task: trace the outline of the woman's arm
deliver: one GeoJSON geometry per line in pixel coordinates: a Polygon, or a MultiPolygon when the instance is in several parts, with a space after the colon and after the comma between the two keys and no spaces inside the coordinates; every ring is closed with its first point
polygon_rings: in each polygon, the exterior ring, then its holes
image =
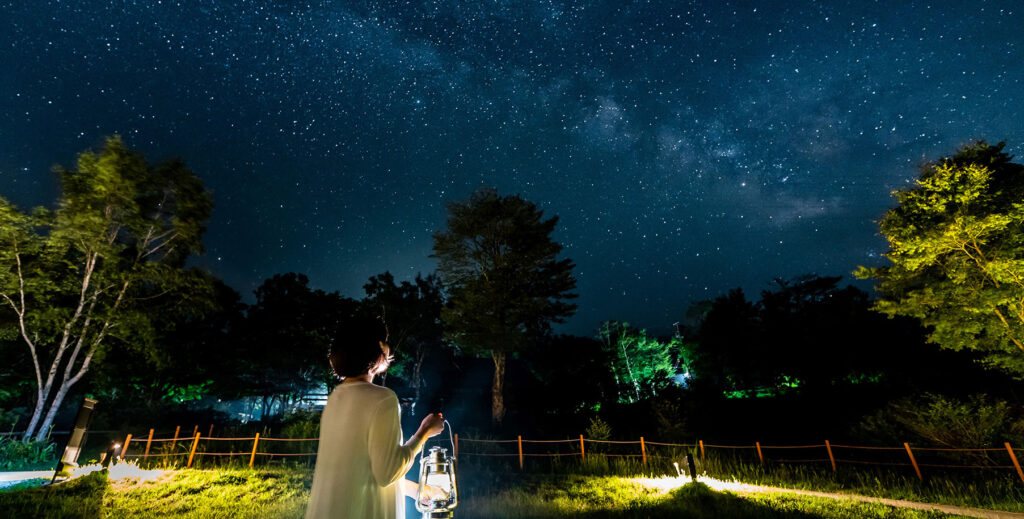
{"type": "MultiPolygon", "coordinates": [[[[419,486],[418,482],[413,481],[406,479],[401,480],[403,493],[408,497],[416,500],[419,490],[419,486]]],[[[425,489],[426,496],[431,499],[446,499],[448,496],[447,492],[437,487],[431,486],[427,486],[425,489]]]]}
{"type": "Polygon", "coordinates": [[[424,419],[416,433],[403,445],[398,444],[401,435],[398,400],[394,396],[383,400],[378,406],[371,420],[368,443],[373,475],[380,486],[388,486],[393,484],[407,472],[412,463],[416,453],[421,449],[427,438],[440,433],[443,429],[443,418],[438,414],[429,415],[424,419]]]}
{"type": "Polygon", "coordinates": [[[422,422],[416,433],[406,442],[405,447],[411,448],[414,453],[419,451],[428,438],[438,435],[444,430],[444,419],[441,413],[427,415],[422,422]]]}
{"type": "Polygon", "coordinates": [[[403,479],[402,484],[404,495],[415,500],[417,496],[418,492],[418,483],[407,479],[403,479]]]}

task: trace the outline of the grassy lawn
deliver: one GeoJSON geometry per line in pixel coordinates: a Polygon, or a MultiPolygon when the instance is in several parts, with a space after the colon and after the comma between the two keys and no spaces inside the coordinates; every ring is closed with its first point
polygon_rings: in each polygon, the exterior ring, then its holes
{"type": "Polygon", "coordinates": [[[311,471],[283,469],[253,470],[225,469],[221,470],[188,470],[172,472],[154,480],[140,481],[125,479],[109,482],[103,473],[94,473],[51,488],[28,488],[0,491],[0,517],[23,518],[86,518],[179,517],[211,518],[219,517],[272,518],[303,517],[312,475],[311,471]]]}
{"type": "Polygon", "coordinates": [[[946,514],[899,509],[883,505],[797,496],[740,496],[725,492],[717,492],[700,483],[688,484],[667,493],[644,486],[629,479],[615,476],[592,477],[571,476],[539,479],[495,494],[467,500],[458,510],[464,517],[512,519],[567,517],[585,519],[640,517],[651,519],[724,518],[826,518],[831,519],[880,518],[931,518],[954,517],[946,514]]]}
{"type": "Polygon", "coordinates": [[[727,459],[702,462],[701,469],[716,478],[724,480],[737,480],[747,483],[830,492],[842,492],[876,497],[1018,512],[1024,512],[1024,484],[1012,470],[941,472],[931,469],[922,482],[917,480],[912,471],[865,467],[843,467],[835,475],[824,464],[816,467],[807,465],[783,465],[763,466],[756,463],[731,461],[727,459]]]}
{"type": "MultiPolygon", "coordinates": [[[[805,464],[761,464],[756,462],[723,456],[701,460],[695,455],[697,472],[724,481],[733,481],[777,487],[855,494],[874,497],[1016,512],[1024,512],[1024,484],[1013,470],[940,471],[931,468],[926,474],[923,482],[918,480],[912,470],[865,466],[840,466],[838,473],[833,473],[827,463],[815,465],[805,464]]],[[[583,463],[575,461],[558,466],[527,463],[527,472],[582,474],[593,476],[637,476],[652,475],[656,477],[676,473],[671,461],[679,461],[682,466],[686,451],[680,451],[653,461],[646,467],[637,459],[589,457],[583,463]]],[[[514,465],[505,465],[504,473],[490,463],[473,461],[462,465],[464,473],[477,472],[485,477],[501,478],[508,474],[517,475],[519,471],[514,465]]]]}
{"type": "MultiPolygon", "coordinates": [[[[666,493],[618,476],[545,475],[514,478],[509,484],[481,486],[469,484],[456,516],[476,519],[495,518],[610,518],[633,517],[662,518],[927,518],[950,517],[939,513],[900,510],[885,506],[819,498],[784,496],[741,496],[713,491],[702,484],[691,484],[666,493]]],[[[154,479],[144,481],[125,479],[109,482],[102,473],[95,473],[52,488],[18,488],[0,491],[0,517],[94,518],[163,517],[188,517],[287,518],[303,516],[312,472],[306,468],[241,469],[224,468],[216,470],[194,470],[172,471],[154,479]]]]}

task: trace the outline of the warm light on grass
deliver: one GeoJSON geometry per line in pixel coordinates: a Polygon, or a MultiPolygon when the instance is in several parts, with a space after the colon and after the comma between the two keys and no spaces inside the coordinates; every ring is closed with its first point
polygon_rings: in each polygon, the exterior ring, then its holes
{"type": "MultiPolygon", "coordinates": [[[[141,469],[136,461],[119,461],[110,465],[108,475],[108,480],[115,481],[129,479],[139,483],[150,481],[155,481],[171,471],[155,469],[141,469]]],[[[72,479],[84,476],[104,470],[103,466],[98,463],[77,467],[71,470],[71,477],[72,479]]]]}
{"type": "MultiPolygon", "coordinates": [[[[666,476],[659,478],[632,478],[631,481],[656,490],[661,494],[666,494],[691,482],[690,478],[686,476],[666,476]]],[[[720,480],[706,476],[697,476],[696,481],[706,485],[713,490],[720,491],[736,492],[749,491],[752,486],[735,480],[731,481],[720,480]]]]}

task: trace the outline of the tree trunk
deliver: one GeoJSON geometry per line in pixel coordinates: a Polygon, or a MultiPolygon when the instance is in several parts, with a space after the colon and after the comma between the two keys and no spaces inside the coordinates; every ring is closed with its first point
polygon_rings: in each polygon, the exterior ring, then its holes
{"type": "Polygon", "coordinates": [[[56,394],[50,404],[50,407],[38,430],[35,435],[35,440],[40,441],[44,440],[48,434],[62,403],[71,385],[66,383],[60,386],[56,394]]]}
{"type": "Polygon", "coordinates": [[[421,396],[422,376],[422,365],[425,358],[425,353],[426,347],[422,344],[418,344],[415,354],[415,360],[411,378],[411,382],[414,387],[414,391],[413,410],[419,402],[421,396]]]}
{"type": "Polygon", "coordinates": [[[30,437],[34,434],[39,421],[43,414],[43,407],[44,407],[47,395],[44,395],[41,387],[37,389],[37,401],[32,416],[23,436],[23,441],[28,441],[30,437]]]}
{"type": "MultiPolygon", "coordinates": [[[[92,310],[95,306],[95,298],[89,308],[89,315],[81,332],[74,356],[68,363],[64,376],[60,382],[58,395],[55,399],[56,404],[51,403],[51,407],[39,428],[35,429],[46,401],[49,397],[54,385],[55,378],[63,359],[64,354],[72,337],[72,329],[84,311],[91,279],[98,255],[94,253],[87,256],[79,301],[74,313],[64,325],[62,336],[45,382],[38,391],[39,399],[32,417],[26,430],[24,438],[28,438],[34,434],[37,439],[45,438],[48,429],[56,413],[55,407],[58,407],[71,384],[67,383],[69,374],[81,346],[81,341],[87,332],[92,310]]],[[[18,315],[23,319],[21,329],[24,340],[28,342],[33,351],[34,360],[38,361],[35,357],[35,350],[24,326],[23,321],[25,309],[22,301],[22,308],[18,315]]],[[[116,309],[127,287],[126,283],[112,309],[116,309]]],[[[104,327],[104,332],[109,324],[109,320],[104,327]]],[[[21,277],[19,259],[19,278],[21,277]]],[[[101,341],[103,333],[99,334],[101,341]]],[[[22,288],[22,297],[25,292],[22,288]]]]}
{"type": "Polygon", "coordinates": [[[503,397],[503,387],[506,364],[506,352],[492,351],[492,357],[495,368],[492,389],[492,422],[495,424],[500,424],[504,418],[505,412],[503,397]]]}

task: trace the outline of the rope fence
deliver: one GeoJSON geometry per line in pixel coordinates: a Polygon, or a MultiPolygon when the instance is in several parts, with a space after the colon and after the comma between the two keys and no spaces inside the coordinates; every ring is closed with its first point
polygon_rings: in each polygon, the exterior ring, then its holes
{"type": "MultiPolygon", "coordinates": [[[[577,457],[584,462],[589,456],[607,458],[640,458],[645,467],[650,460],[672,460],[680,458],[678,451],[671,455],[648,453],[648,447],[690,450],[702,460],[709,456],[709,451],[717,449],[737,454],[750,451],[756,452],[760,464],[830,463],[832,472],[837,472],[839,465],[869,465],[887,467],[912,467],[919,479],[923,480],[922,468],[947,469],[1015,470],[1023,483],[1024,474],[1015,449],[1007,442],[1001,447],[971,448],[913,447],[908,443],[898,446],[863,446],[831,443],[792,445],[762,445],[758,442],[742,445],[709,444],[700,439],[695,443],[675,443],[646,441],[643,436],[637,441],[596,439],[583,437],[551,440],[515,438],[511,439],[460,438],[457,433],[453,437],[454,456],[516,458],[522,471],[525,458],[554,458],[577,457]],[[765,452],[778,450],[788,453],[801,450],[814,450],[828,457],[814,456],[802,459],[768,456],[765,452]],[[888,457],[869,460],[835,456],[835,450],[874,452],[888,457]],[[561,452],[524,450],[524,444],[542,444],[552,447],[564,445],[570,448],[561,452]],[[963,459],[953,459],[950,455],[963,453],[980,463],[965,464],[963,459]],[[480,446],[460,451],[460,443],[480,446]],[[514,444],[515,452],[508,452],[508,444],[514,444]],[[918,462],[918,456],[926,456],[926,462],[918,462]],[[894,455],[904,457],[899,461],[892,459],[894,455]]],[[[134,439],[132,434],[127,435],[122,445],[121,457],[140,459],[187,456],[187,467],[191,467],[197,456],[249,456],[249,466],[253,468],[257,456],[274,457],[316,457],[317,444],[306,447],[307,442],[318,442],[320,438],[276,438],[257,435],[250,437],[212,437],[213,425],[205,437],[196,425],[191,436],[180,436],[181,426],[176,429],[172,438],[154,438],[154,430],[150,429],[147,436],[134,439]],[[242,451],[198,451],[198,445],[204,441],[250,442],[242,451]],[[280,442],[302,452],[271,452],[258,448],[268,442],[280,442]],[[172,442],[166,452],[150,453],[153,443],[172,442]],[[143,442],[144,448],[129,449],[143,442]]]]}

